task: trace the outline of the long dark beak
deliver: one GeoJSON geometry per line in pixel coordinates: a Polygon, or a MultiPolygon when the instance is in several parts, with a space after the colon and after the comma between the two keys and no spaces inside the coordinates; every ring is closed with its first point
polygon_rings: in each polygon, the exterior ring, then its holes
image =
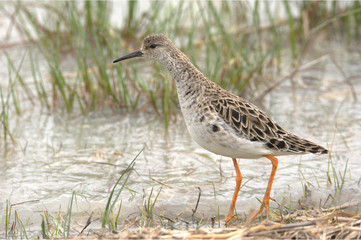
{"type": "Polygon", "coordinates": [[[119,58],[113,61],[113,63],[116,63],[121,61],[124,60],[137,57],[140,57],[144,54],[141,51],[141,50],[134,52],[127,55],[119,58]]]}

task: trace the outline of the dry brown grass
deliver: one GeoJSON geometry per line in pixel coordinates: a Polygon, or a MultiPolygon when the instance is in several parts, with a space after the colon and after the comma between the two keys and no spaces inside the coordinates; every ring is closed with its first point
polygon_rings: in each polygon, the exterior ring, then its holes
{"type": "Polygon", "coordinates": [[[325,213],[313,210],[311,211],[298,211],[285,218],[274,221],[265,220],[260,223],[252,223],[219,228],[204,228],[189,230],[171,230],[160,228],[140,228],[128,229],[120,233],[102,236],[97,236],[85,237],[84,235],[75,239],[167,239],[361,239],[361,216],[356,214],[351,214],[344,212],[339,212],[325,213]],[[284,223],[287,219],[291,223],[284,223]]]}

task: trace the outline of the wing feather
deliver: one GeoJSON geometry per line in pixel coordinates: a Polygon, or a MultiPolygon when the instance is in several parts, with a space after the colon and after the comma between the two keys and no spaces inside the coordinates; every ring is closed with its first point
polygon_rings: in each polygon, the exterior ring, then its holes
{"type": "Polygon", "coordinates": [[[215,98],[210,102],[214,109],[223,120],[234,128],[240,136],[250,140],[251,141],[258,141],[264,143],[269,148],[278,151],[283,151],[300,153],[302,152],[323,153],[327,153],[326,149],[305,139],[302,139],[284,129],[271,118],[251,103],[239,97],[235,98],[230,96],[230,97],[215,98]]]}

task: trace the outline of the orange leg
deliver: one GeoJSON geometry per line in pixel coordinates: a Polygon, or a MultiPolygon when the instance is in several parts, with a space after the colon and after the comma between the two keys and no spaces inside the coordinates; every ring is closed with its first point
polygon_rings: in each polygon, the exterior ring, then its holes
{"type": "Polygon", "coordinates": [[[242,175],[239,168],[237,161],[235,158],[232,158],[233,162],[236,172],[236,185],[230,208],[228,214],[226,218],[220,221],[224,221],[228,223],[234,216],[234,211],[238,195],[242,181],[242,175]]]}
{"type": "Polygon", "coordinates": [[[269,199],[274,200],[274,199],[270,197],[270,194],[274,178],[278,165],[278,159],[275,157],[271,155],[264,155],[264,157],[268,158],[272,163],[272,169],[268,184],[267,188],[263,201],[263,203],[260,208],[258,212],[252,217],[254,218],[262,212],[265,207],[266,209],[266,211],[269,212],[269,199]]]}

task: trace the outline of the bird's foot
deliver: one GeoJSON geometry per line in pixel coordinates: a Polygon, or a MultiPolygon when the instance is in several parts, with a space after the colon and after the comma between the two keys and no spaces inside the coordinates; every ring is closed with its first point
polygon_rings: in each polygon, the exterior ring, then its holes
{"type": "Polygon", "coordinates": [[[259,210],[253,217],[254,218],[255,218],[260,214],[261,214],[264,208],[266,209],[267,214],[269,214],[269,200],[275,201],[274,198],[270,197],[271,196],[267,196],[263,199],[262,204],[259,210]]]}
{"type": "Polygon", "coordinates": [[[230,224],[228,223],[232,222],[230,221],[236,217],[232,214],[233,215],[229,215],[225,218],[218,221],[225,222],[225,224],[230,224]]]}

